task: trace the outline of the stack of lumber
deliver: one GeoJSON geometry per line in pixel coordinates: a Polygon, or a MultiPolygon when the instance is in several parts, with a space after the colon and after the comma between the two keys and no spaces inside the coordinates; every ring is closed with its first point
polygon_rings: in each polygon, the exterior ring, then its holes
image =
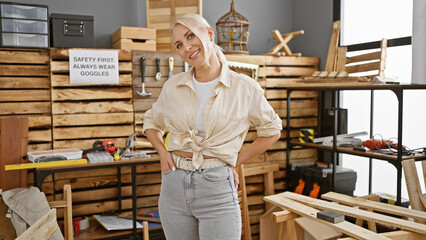
{"type": "Polygon", "coordinates": [[[187,13],[197,13],[202,15],[202,0],[187,0],[183,1],[175,0],[146,0],[147,22],[147,27],[150,28],[157,29],[157,37],[156,41],[157,45],[156,47],[157,51],[172,51],[175,49],[171,41],[170,32],[171,24],[178,18],[183,15],[187,13]]]}
{"type": "Polygon", "coordinates": [[[70,148],[88,149],[92,147],[94,142],[99,140],[102,141],[108,139],[114,141],[116,147],[124,148],[128,137],[134,133],[134,121],[132,101],[132,70],[131,53],[123,50],[118,50],[119,54],[119,84],[102,85],[90,84],[70,84],[69,69],[69,54],[68,49],[60,49],[52,48],[50,51],[51,81],[53,136],[53,149],[70,148]]]}
{"type": "MultiPolygon", "coordinates": [[[[284,129],[287,125],[286,123],[287,111],[287,93],[286,86],[296,84],[301,77],[311,75],[318,70],[319,59],[316,57],[272,56],[268,55],[226,55],[227,60],[235,62],[247,63],[259,65],[258,74],[258,81],[265,92],[265,96],[282,120],[284,129]]],[[[300,132],[300,128],[311,128],[316,129],[318,124],[317,120],[318,112],[318,93],[314,91],[296,91],[291,93],[291,125],[290,138],[298,139],[300,132]]],[[[280,140],[274,144],[265,152],[246,164],[247,167],[254,166],[259,166],[267,164],[278,164],[281,170],[274,173],[275,183],[275,190],[282,191],[288,187],[285,179],[287,167],[286,164],[286,150],[287,146],[286,142],[287,132],[283,130],[280,140]]],[[[260,217],[264,214],[266,209],[263,199],[264,194],[263,187],[263,176],[254,176],[246,178],[248,201],[253,239],[259,239],[259,227],[260,217]]],[[[290,156],[290,164],[297,162],[311,162],[317,160],[317,151],[312,149],[296,149],[291,151],[290,156]]],[[[255,129],[251,128],[245,140],[243,148],[256,139],[257,135],[255,129]]]]}
{"type": "Polygon", "coordinates": [[[28,134],[28,150],[31,151],[51,149],[52,145],[51,128],[51,110],[49,72],[49,52],[45,49],[8,49],[2,48],[0,51],[0,117],[24,117],[28,118],[29,131],[28,134]]]}
{"type": "MultiPolygon", "coordinates": [[[[422,211],[414,210],[360,198],[352,197],[346,195],[330,192],[322,195],[322,198],[334,201],[330,202],[301,195],[289,192],[282,193],[265,197],[265,201],[269,202],[284,209],[283,212],[274,213],[275,216],[280,216],[281,220],[276,218],[277,221],[283,223],[282,227],[287,229],[282,231],[279,239],[285,239],[285,235],[290,239],[304,239],[299,237],[294,221],[301,217],[306,218],[336,231],[344,234],[345,239],[393,239],[397,240],[408,239],[417,240],[426,238],[426,225],[408,220],[407,218],[423,221],[426,219],[426,213],[422,211]],[[354,224],[345,220],[335,223],[317,218],[318,212],[325,210],[360,220],[360,225],[354,224]],[[377,233],[375,225],[377,224],[385,226],[391,231],[384,233],[377,233]],[[368,221],[369,230],[362,227],[362,221],[368,221]]],[[[318,228],[316,232],[320,233],[324,228],[318,228]]],[[[304,226],[307,228],[312,228],[312,226],[304,226]]]]}

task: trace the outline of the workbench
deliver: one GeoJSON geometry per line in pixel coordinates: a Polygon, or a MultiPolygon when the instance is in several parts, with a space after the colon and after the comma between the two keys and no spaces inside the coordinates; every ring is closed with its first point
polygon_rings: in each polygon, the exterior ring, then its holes
{"type": "MultiPolygon", "coordinates": [[[[137,158],[130,160],[124,160],[111,162],[82,164],[48,168],[34,168],[34,186],[38,187],[41,191],[43,182],[48,175],[55,173],[98,169],[117,168],[118,190],[118,210],[120,214],[122,209],[121,201],[122,203],[121,190],[121,167],[130,167],[131,169],[132,209],[133,219],[136,219],[136,197],[137,199],[136,190],[136,168],[138,165],[159,164],[159,158],[153,156],[149,158],[137,158]]],[[[110,239],[119,239],[125,237],[133,236],[133,239],[139,239],[138,232],[136,228],[136,221],[133,221],[133,231],[117,231],[109,232],[99,226],[95,232],[92,227],[87,231],[83,231],[74,238],[78,239],[99,239],[99,237],[110,239]]],[[[92,226],[97,223],[95,221],[91,221],[92,226]]],[[[156,227],[151,230],[160,229],[162,227],[156,227]]]]}
{"type": "MultiPolygon", "coordinates": [[[[319,144],[309,143],[302,143],[297,140],[292,140],[288,134],[287,139],[288,146],[286,154],[287,167],[289,166],[290,152],[294,146],[301,146],[314,149],[331,151],[333,153],[332,162],[332,190],[333,192],[335,181],[336,165],[338,162],[338,154],[342,153],[366,157],[369,157],[369,192],[371,192],[372,164],[372,159],[384,160],[393,165],[397,170],[397,189],[396,204],[401,206],[401,192],[402,168],[401,161],[405,159],[412,158],[417,161],[426,160],[426,154],[419,154],[407,156],[403,156],[403,143],[402,139],[403,127],[403,93],[407,90],[426,90],[426,84],[384,84],[362,83],[353,82],[319,83],[321,82],[312,83],[306,82],[305,84],[291,85],[286,86],[287,94],[287,124],[286,131],[290,132],[290,112],[291,93],[294,91],[318,91],[322,93],[328,91],[332,92],[332,108],[334,119],[333,147],[330,147],[319,144]],[[338,103],[340,90],[371,90],[370,113],[370,137],[372,137],[373,129],[374,95],[374,91],[379,91],[387,90],[393,92],[397,98],[398,102],[398,134],[397,138],[398,140],[397,155],[389,155],[367,151],[365,152],[353,150],[352,148],[337,147],[336,141],[339,104],[338,103]]],[[[323,112],[323,104],[320,97],[319,112],[323,112]]],[[[321,118],[319,118],[319,126],[321,126],[321,118]]],[[[290,176],[289,171],[286,176],[290,176]]]]}

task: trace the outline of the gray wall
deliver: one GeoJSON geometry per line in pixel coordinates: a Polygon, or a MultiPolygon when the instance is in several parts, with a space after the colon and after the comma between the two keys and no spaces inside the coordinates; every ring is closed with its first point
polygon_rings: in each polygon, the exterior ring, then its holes
{"type": "MultiPolygon", "coordinates": [[[[250,54],[264,54],[277,43],[272,37],[272,30],[277,29],[283,33],[305,29],[305,34],[294,38],[288,43],[293,52],[301,52],[303,56],[316,56],[321,57],[321,69],[323,69],[326,56],[331,29],[332,19],[332,0],[237,0],[236,5],[236,10],[250,21],[250,36],[248,46],[250,54]]],[[[121,26],[133,26],[146,27],[146,0],[39,0],[35,1],[27,0],[9,0],[10,2],[23,3],[34,3],[48,5],[50,13],[61,13],[94,16],[95,48],[108,48],[112,47],[111,34],[121,26]]],[[[230,10],[231,0],[203,0],[203,15],[214,29],[218,19],[230,10]]]]}

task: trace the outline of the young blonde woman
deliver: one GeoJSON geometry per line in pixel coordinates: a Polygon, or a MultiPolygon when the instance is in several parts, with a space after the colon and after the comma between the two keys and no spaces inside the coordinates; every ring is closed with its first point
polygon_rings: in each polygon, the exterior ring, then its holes
{"type": "Polygon", "coordinates": [[[237,196],[238,178],[236,168],[264,151],[279,139],[282,128],[282,121],[266,100],[259,84],[248,76],[229,71],[223,51],[214,43],[214,32],[205,19],[196,14],[186,14],[174,22],[171,32],[172,41],[182,59],[192,66],[189,71],[175,75],[166,82],[157,101],[145,115],[143,131],[160,156],[162,181],[159,203],[159,212],[166,238],[170,240],[205,240],[209,239],[232,240],[241,239],[241,214],[237,196]],[[255,126],[259,138],[240,152],[244,140],[250,126],[255,126]],[[163,137],[165,130],[170,132],[167,143],[169,150],[164,147],[163,137]]]}

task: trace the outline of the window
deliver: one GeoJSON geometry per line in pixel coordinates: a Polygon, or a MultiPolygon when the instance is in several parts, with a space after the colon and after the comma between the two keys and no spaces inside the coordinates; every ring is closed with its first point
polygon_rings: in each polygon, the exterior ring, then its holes
{"type": "MultiPolygon", "coordinates": [[[[368,49],[374,41],[377,45],[382,38],[389,38],[385,76],[401,83],[411,83],[411,44],[413,0],[335,0],[335,5],[340,5],[341,33],[340,45],[359,50],[368,49]]],[[[422,110],[426,106],[425,91],[404,91],[403,144],[411,149],[426,146],[424,139],[426,128],[424,124],[426,120],[426,111],[422,110]]],[[[397,136],[397,99],[391,91],[374,91],[374,117],[373,134],[381,134],[385,140],[397,136]]],[[[368,131],[370,124],[369,119],[370,91],[344,91],[341,96],[341,107],[348,109],[348,133],[363,131],[368,131]]],[[[374,160],[372,171],[372,192],[383,192],[396,195],[396,187],[397,183],[396,170],[394,166],[384,161],[374,160]]],[[[369,194],[368,177],[368,159],[349,155],[342,155],[342,166],[356,170],[358,174],[357,185],[354,194],[358,196],[369,194]]],[[[408,198],[403,178],[402,189],[402,197],[408,198]]],[[[365,136],[363,140],[369,137],[365,136]]]]}

